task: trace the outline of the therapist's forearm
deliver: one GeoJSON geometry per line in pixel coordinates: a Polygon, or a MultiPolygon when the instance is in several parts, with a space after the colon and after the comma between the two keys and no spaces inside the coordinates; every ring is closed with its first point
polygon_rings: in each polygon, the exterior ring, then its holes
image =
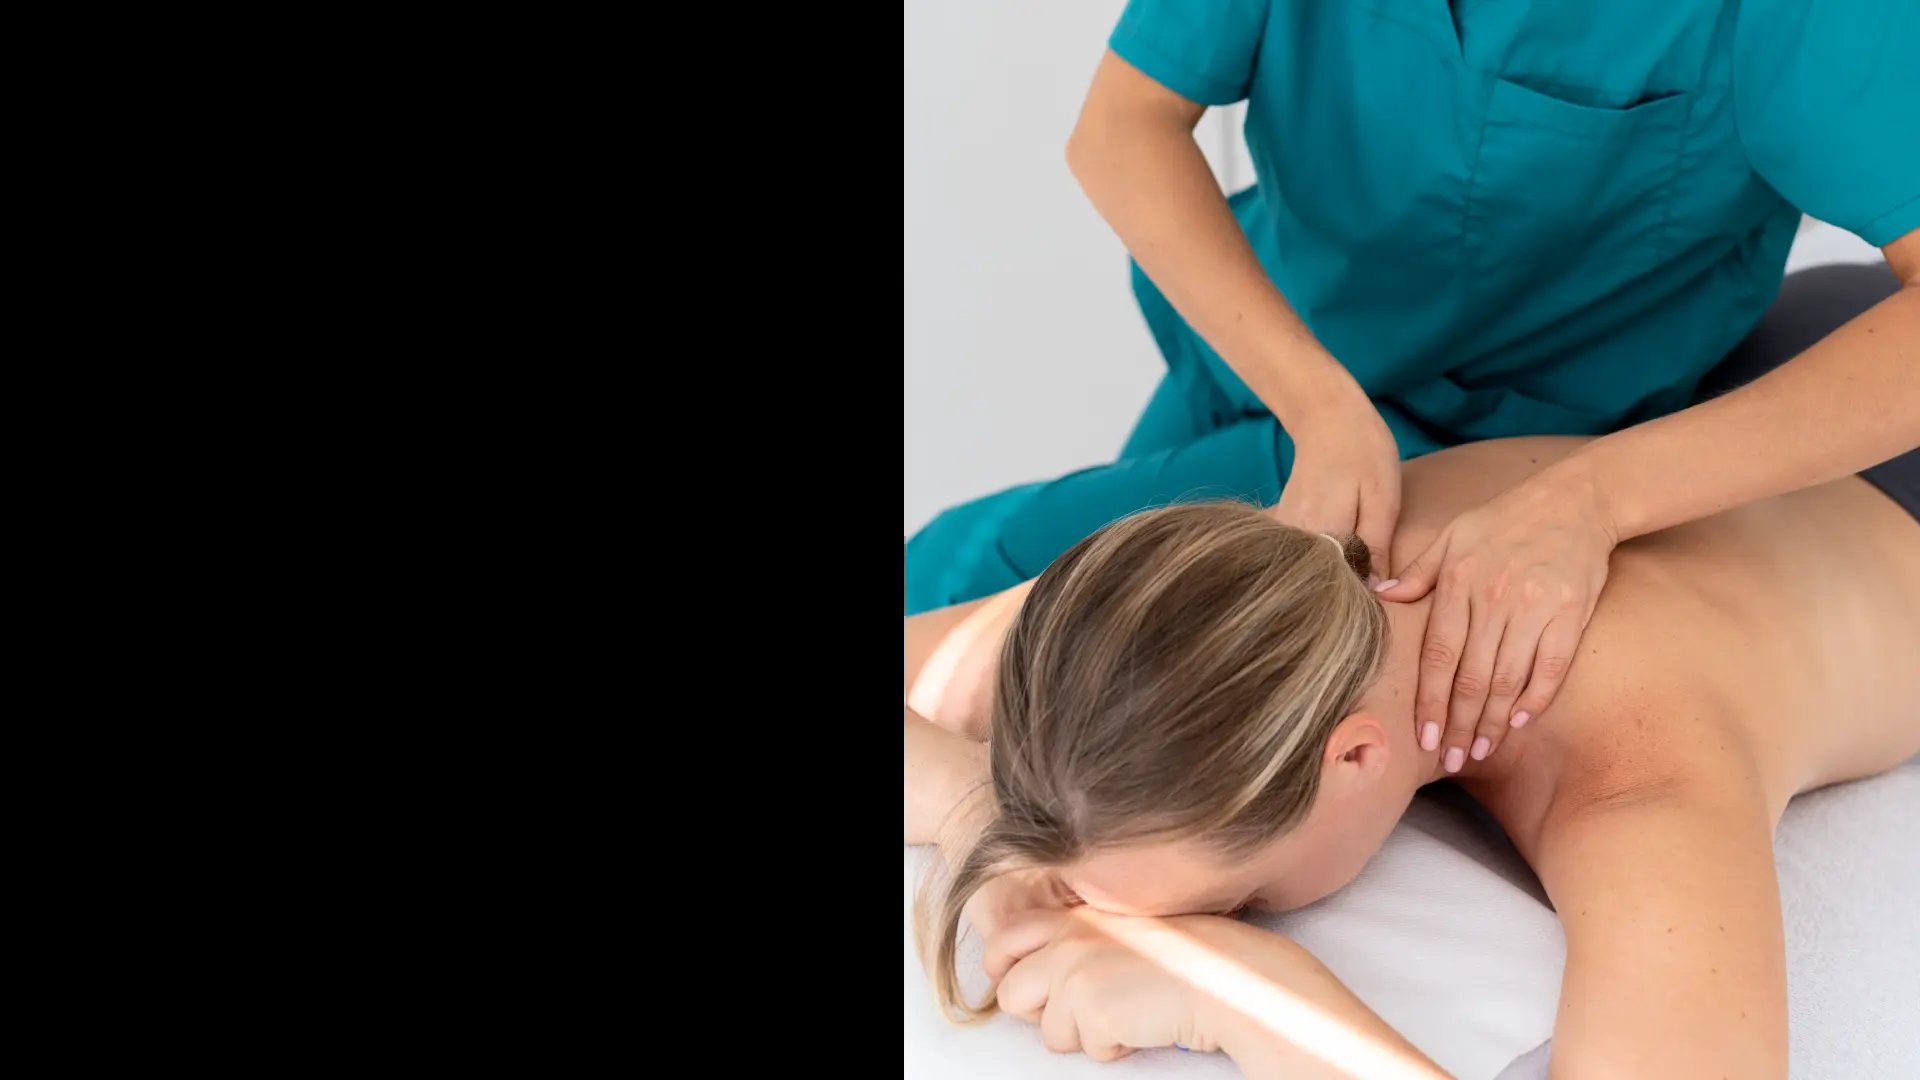
{"type": "Polygon", "coordinates": [[[1878,464],[1920,445],[1920,284],[1909,284],[1788,362],[1750,384],[1680,412],[1629,428],[1592,442],[1542,475],[1541,480],[1592,484],[1623,541],[1700,518],[1745,503],[1836,479],[1878,464]]]}
{"type": "Polygon", "coordinates": [[[1068,145],[1068,164],[1093,205],[1180,315],[1205,339],[1284,425],[1358,390],[1357,384],[1313,336],[1260,265],[1221,192],[1216,179],[1192,135],[1192,120],[1172,110],[1155,111],[1124,100],[1122,91],[1103,92],[1099,80],[1147,78],[1109,56],[1068,145]]]}

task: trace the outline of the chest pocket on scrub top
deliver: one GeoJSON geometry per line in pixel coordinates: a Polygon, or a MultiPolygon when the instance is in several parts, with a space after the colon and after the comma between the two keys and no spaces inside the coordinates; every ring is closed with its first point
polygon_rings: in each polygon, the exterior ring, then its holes
{"type": "Polygon", "coordinates": [[[1494,76],[1469,191],[1462,234],[1468,266],[1492,278],[1531,282],[1570,276],[1597,293],[1646,271],[1666,256],[1664,234],[1694,95],[1686,93],[1661,94],[1619,109],[1579,104],[1494,76]]]}

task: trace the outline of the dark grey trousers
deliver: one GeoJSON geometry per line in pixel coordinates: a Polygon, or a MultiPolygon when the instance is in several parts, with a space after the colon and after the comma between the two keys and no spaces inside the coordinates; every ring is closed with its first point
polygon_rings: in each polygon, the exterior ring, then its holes
{"type": "MultiPolygon", "coordinates": [[[[1895,293],[1901,284],[1889,268],[1884,265],[1830,265],[1803,270],[1786,277],[1777,299],[1753,331],[1702,382],[1695,400],[1710,398],[1758,378],[1802,352],[1851,319],[1895,293]]],[[[1860,473],[1920,521],[1920,452],[1918,448],[1860,473]]]]}

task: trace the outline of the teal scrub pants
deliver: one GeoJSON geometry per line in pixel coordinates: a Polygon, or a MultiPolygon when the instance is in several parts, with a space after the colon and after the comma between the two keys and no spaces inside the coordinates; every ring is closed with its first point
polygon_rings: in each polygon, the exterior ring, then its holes
{"type": "MultiPolygon", "coordinates": [[[[1073,472],[1059,479],[1022,485],[947,509],[913,536],[906,545],[906,615],[981,598],[1035,577],[1059,555],[1104,525],[1139,510],[1176,503],[1231,498],[1269,505],[1277,501],[1294,459],[1294,443],[1270,412],[1243,412],[1207,373],[1207,366],[1192,351],[1190,335],[1166,334],[1158,341],[1169,368],[1115,462],[1073,472]]],[[[1376,401],[1405,460],[1443,448],[1392,405],[1376,401]]],[[[1172,325],[1168,320],[1149,320],[1149,325],[1172,325]]]]}

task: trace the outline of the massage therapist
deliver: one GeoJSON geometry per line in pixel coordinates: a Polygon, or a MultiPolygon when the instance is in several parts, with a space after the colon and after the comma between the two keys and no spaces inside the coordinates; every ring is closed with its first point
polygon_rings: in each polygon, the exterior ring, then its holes
{"type": "Polygon", "coordinates": [[[1427,749],[1444,743],[1446,768],[1487,754],[1552,702],[1623,540],[1858,471],[1920,445],[1920,3],[1915,0],[1266,0],[1132,0],[1114,29],[1066,151],[1071,171],[1134,257],[1134,289],[1168,370],[1116,462],[998,493],[945,511],[907,544],[907,613],[981,597],[1031,577],[1102,523],[1152,504],[1225,495],[1259,498],[1287,523],[1366,540],[1388,601],[1436,595],[1417,691],[1416,726],[1427,749]],[[1386,558],[1400,505],[1400,461],[1465,441],[1531,434],[1606,435],[1535,478],[1456,518],[1422,554],[1392,569],[1386,558]],[[1821,298],[1781,294],[1785,260],[1803,212],[1883,248],[1892,277],[1808,348],[1791,333],[1821,298]],[[1225,198],[1191,133],[1206,108],[1245,100],[1255,186],[1225,198]],[[1737,350],[1805,349],[1778,370],[1717,396],[1698,392],[1711,371],[1737,350]]]}

